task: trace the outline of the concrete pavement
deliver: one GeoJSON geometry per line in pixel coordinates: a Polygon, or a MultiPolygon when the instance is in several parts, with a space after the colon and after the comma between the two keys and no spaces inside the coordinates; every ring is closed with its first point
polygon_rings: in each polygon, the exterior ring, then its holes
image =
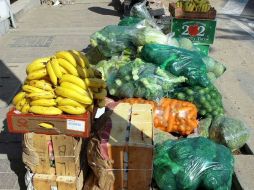
{"type": "MultiPolygon", "coordinates": [[[[119,20],[117,13],[103,0],[91,3],[87,0],[83,1],[80,0],[81,3],[59,7],[54,7],[42,6],[32,10],[20,17],[17,23],[18,28],[10,31],[4,36],[0,38],[0,130],[6,128],[6,113],[8,110],[8,105],[14,95],[18,90],[22,82],[25,78],[25,66],[37,57],[48,56],[59,50],[70,49],[84,49],[89,43],[89,36],[94,32],[107,25],[117,23],[119,20]]],[[[215,44],[212,47],[210,55],[224,63],[227,67],[227,72],[216,82],[223,96],[224,105],[228,114],[246,121],[253,134],[254,112],[254,87],[251,82],[254,80],[253,69],[254,71],[253,58],[254,38],[251,31],[253,31],[252,25],[253,21],[251,16],[235,17],[224,15],[218,15],[218,21],[215,44]]],[[[11,135],[3,131],[0,135],[0,189],[23,189],[24,185],[23,181],[24,169],[20,159],[21,153],[21,139],[20,135],[11,135]]],[[[226,1],[211,1],[215,6],[219,8],[225,5],[226,1]]],[[[248,145],[254,150],[253,141],[254,134],[248,145]]]]}

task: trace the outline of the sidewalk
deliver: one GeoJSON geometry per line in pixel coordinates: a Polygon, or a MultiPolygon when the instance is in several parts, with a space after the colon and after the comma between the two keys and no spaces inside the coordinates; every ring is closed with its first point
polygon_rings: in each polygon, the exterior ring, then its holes
{"type": "MultiPolygon", "coordinates": [[[[24,15],[17,23],[18,28],[11,31],[0,39],[0,130],[6,127],[6,113],[8,109],[8,105],[19,88],[22,82],[25,78],[25,66],[34,59],[39,57],[53,55],[57,50],[74,49],[85,49],[89,43],[89,36],[94,32],[107,25],[118,23],[119,17],[112,7],[107,6],[108,3],[95,3],[91,0],[92,4],[80,4],[68,5],[60,7],[52,7],[42,6],[32,10],[24,15]]],[[[247,20],[243,18],[235,17],[228,17],[224,15],[218,15],[217,31],[214,45],[212,47],[210,55],[224,63],[228,68],[225,74],[216,82],[223,96],[224,105],[228,114],[244,120],[249,125],[252,130],[252,137],[248,146],[254,151],[254,137],[253,132],[254,114],[254,87],[252,81],[254,81],[254,66],[253,62],[254,52],[254,35],[249,23],[253,23],[253,20],[247,20]]],[[[7,189],[24,189],[24,169],[21,160],[21,135],[11,135],[3,131],[0,135],[0,190],[7,189]]]]}

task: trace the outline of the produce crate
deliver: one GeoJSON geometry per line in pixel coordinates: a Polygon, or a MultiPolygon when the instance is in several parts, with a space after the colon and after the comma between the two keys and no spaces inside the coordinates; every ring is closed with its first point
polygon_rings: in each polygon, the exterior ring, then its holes
{"type": "Polygon", "coordinates": [[[171,23],[171,31],[175,33],[175,37],[184,37],[189,39],[194,43],[201,45],[208,45],[213,44],[215,36],[216,24],[216,20],[200,19],[183,19],[173,18],[171,23]]]}
{"type": "Polygon", "coordinates": [[[169,3],[169,11],[173,17],[177,18],[194,19],[215,19],[216,17],[216,10],[212,7],[207,13],[197,12],[187,12],[185,11],[181,8],[176,8],[176,3],[169,3]]]}
{"type": "Polygon", "coordinates": [[[91,128],[91,115],[88,111],[82,115],[67,115],[65,114],[53,116],[49,115],[39,115],[30,113],[26,114],[23,114],[13,108],[7,113],[8,130],[12,133],[25,133],[32,132],[49,135],[64,134],[75,137],[89,137],[91,128]],[[55,126],[51,129],[49,129],[40,127],[38,124],[47,122],[55,126]]]}
{"type": "Polygon", "coordinates": [[[113,170],[115,177],[114,190],[123,189],[130,189],[149,190],[151,182],[152,177],[152,173],[153,147],[153,127],[152,110],[151,105],[145,104],[135,104],[132,106],[126,103],[120,103],[115,107],[113,112],[110,117],[111,121],[103,132],[103,136],[104,140],[102,144],[108,142],[101,147],[107,147],[105,152],[107,152],[110,159],[113,160],[113,170]]]}
{"type": "Polygon", "coordinates": [[[23,161],[30,169],[33,173],[53,175],[62,176],[69,176],[76,177],[85,166],[84,148],[83,147],[84,141],[80,138],[76,138],[68,136],[62,135],[47,135],[31,133],[26,133],[28,134],[24,134],[23,147],[23,161]]]}

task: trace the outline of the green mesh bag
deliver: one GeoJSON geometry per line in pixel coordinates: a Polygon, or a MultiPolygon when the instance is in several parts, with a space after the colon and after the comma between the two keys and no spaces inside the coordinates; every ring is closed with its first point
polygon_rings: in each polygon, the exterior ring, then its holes
{"type": "Polygon", "coordinates": [[[153,176],[160,190],[194,190],[198,189],[221,190],[229,190],[231,189],[234,160],[230,150],[224,146],[215,143],[203,137],[198,137],[196,138],[189,138],[176,141],[167,141],[162,144],[155,145],[154,170],[153,176]]]}
{"type": "Polygon", "coordinates": [[[184,76],[189,79],[187,82],[192,85],[200,85],[205,87],[209,85],[210,81],[208,78],[207,73],[206,66],[202,60],[201,55],[197,52],[184,49],[166,45],[156,44],[146,44],[143,48],[141,52],[141,56],[145,61],[154,63],[155,64],[177,76],[184,76]]]}

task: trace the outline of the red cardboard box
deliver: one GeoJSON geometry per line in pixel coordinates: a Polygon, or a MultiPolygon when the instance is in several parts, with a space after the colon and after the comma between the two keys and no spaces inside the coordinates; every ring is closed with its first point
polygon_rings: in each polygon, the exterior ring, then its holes
{"type": "Polygon", "coordinates": [[[51,135],[64,134],[69,136],[78,137],[89,137],[91,129],[91,115],[89,111],[81,115],[65,115],[65,114],[53,116],[51,115],[39,115],[30,113],[26,114],[23,114],[13,108],[7,113],[7,118],[8,128],[9,132],[14,133],[25,133],[32,132],[51,135]],[[55,126],[51,129],[44,128],[39,126],[40,123],[49,123],[55,126]]]}

